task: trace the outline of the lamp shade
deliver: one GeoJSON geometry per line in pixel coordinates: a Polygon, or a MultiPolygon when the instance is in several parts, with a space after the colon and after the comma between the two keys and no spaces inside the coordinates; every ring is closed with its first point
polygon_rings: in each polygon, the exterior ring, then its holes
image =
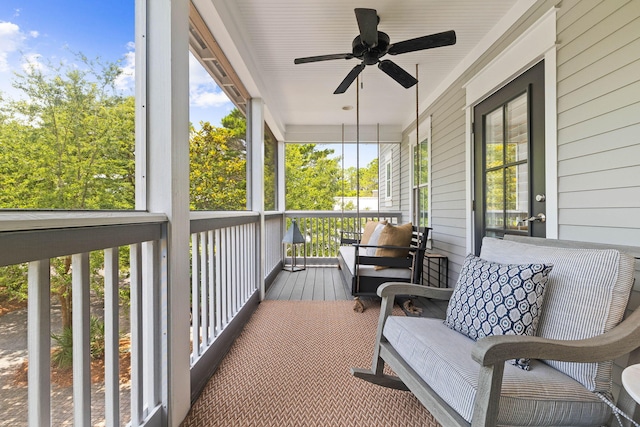
{"type": "Polygon", "coordinates": [[[304,243],[305,240],[299,228],[295,219],[293,219],[291,225],[286,232],[283,238],[282,243],[291,244],[304,243]]]}

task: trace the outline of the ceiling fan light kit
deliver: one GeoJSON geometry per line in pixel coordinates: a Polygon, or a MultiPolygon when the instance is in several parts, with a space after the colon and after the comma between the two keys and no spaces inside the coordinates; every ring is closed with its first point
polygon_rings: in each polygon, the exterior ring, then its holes
{"type": "Polygon", "coordinates": [[[385,32],[378,31],[377,27],[380,20],[375,9],[356,8],[355,13],[360,34],[353,39],[351,53],[333,54],[299,58],[294,59],[294,64],[299,64],[339,59],[348,59],[357,58],[362,62],[355,66],[347,75],[334,92],[334,94],[344,93],[367,65],[377,64],[378,68],[388,75],[405,88],[410,88],[419,81],[389,59],[379,60],[387,54],[395,55],[428,49],[452,45],[456,44],[456,34],[453,30],[415,38],[391,44],[389,36],[385,32]]]}

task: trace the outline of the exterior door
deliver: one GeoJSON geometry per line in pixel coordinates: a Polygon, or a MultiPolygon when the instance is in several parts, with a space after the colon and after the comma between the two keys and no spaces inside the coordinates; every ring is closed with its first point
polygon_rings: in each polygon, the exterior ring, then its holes
{"type": "Polygon", "coordinates": [[[540,62],[478,105],[474,109],[474,175],[475,253],[479,254],[483,236],[502,238],[506,234],[516,234],[540,237],[546,237],[545,218],[545,199],[544,78],[544,63],[540,62]]]}

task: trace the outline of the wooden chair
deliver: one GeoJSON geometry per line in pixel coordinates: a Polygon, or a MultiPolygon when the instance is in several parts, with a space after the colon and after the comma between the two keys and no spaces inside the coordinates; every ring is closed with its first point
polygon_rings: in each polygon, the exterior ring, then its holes
{"type": "MultiPolygon", "coordinates": [[[[371,370],[352,368],[354,376],[382,386],[411,391],[443,426],[475,426],[518,425],[512,418],[523,417],[534,425],[603,425],[610,419],[611,409],[601,398],[612,399],[611,391],[593,390],[583,384],[581,378],[576,379],[573,371],[614,360],[631,352],[628,363],[640,363],[640,308],[633,311],[623,322],[599,335],[581,339],[560,340],[534,336],[503,335],[486,337],[475,341],[445,326],[440,319],[390,317],[395,295],[410,294],[440,300],[449,300],[454,289],[426,287],[403,283],[387,283],[376,291],[382,299],[382,303],[371,370]],[[517,358],[544,359],[545,363],[537,361],[530,371],[524,371],[504,361],[517,358]],[[403,342],[398,341],[393,329],[399,320],[405,325],[403,342]],[[398,376],[383,375],[383,367],[386,362],[398,376]],[[568,374],[556,369],[566,370],[565,365],[558,367],[558,361],[579,362],[566,364],[572,368],[568,374]],[[456,380],[460,370],[465,380],[456,380]],[[409,352],[418,356],[408,356],[409,352]]],[[[538,253],[557,248],[576,248],[607,249],[611,246],[554,240],[506,237],[527,243],[523,246],[514,246],[498,256],[508,258],[507,263],[520,259],[520,248],[524,258],[531,247],[538,247],[538,253]]],[[[627,283],[621,288],[627,296],[633,280],[633,258],[621,253],[619,265],[613,267],[617,275],[615,286],[622,280],[627,283]]],[[[638,411],[634,402],[622,390],[617,404],[631,415],[638,411]]],[[[640,248],[622,248],[637,258],[640,254],[640,248]]],[[[604,383],[610,386],[611,372],[604,369],[604,383]]],[[[621,307],[619,298],[617,311],[622,313],[626,302],[621,307]]]]}

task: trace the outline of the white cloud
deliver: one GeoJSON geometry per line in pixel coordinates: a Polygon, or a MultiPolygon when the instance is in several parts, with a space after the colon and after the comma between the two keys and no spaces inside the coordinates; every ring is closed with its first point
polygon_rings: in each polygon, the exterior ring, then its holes
{"type": "Polygon", "coordinates": [[[217,86],[213,79],[190,52],[189,57],[189,87],[190,105],[194,107],[205,108],[215,108],[232,104],[226,94],[217,86]]]}
{"type": "Polygon", "coordinates": [[[0,22],[0,72],[9,70],[8,59],[10,54],[19,50],[26,37],[20,30],[19,26],[10,22],[0,22]]]}
{"type": "Polygon", "coordinates": [[[190,89],[190,104],[193,106],[203,108],[219,107],[230,103],[228,97],[222,92],[216,92],[207,90],[199,87],[196,91],[190,89]]]}
{"type": "Polygon", "coordinates": [[[135,90],[135,45],[132,43],[130,43],[126,46],[130,49],[124,56],[124,61],[121,67],[121,74],[117,77],[115,81],[115,85],[118,90],[127,91],[133,93],[135,90]]]}
{"type": "Polygon", "coordinates": [[[36,53],[31,53],[29,54],[25,54],[23,57],[22,69],[29,74],[34,71],[45,71],[45,66],[40,60],[42,56],[36,53]]]}
{"type": "Polygon", "coordinates": [[[35,38],[39,37],[39,32],[34,30],[35,31],[30,31],[29,33],[30,37],[35,38]]]}

